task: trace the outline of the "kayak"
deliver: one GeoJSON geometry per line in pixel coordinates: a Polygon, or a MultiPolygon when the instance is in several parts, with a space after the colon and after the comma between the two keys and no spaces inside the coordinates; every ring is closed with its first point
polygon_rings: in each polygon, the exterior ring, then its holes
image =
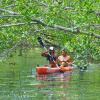
{"type": "Polygon", "coordinates": [[[45,66],[38,66],[40,67],[36,67],[36,73],[39,74],[50,74],[58,72],[63,72],[72,71],[73,69],[73,67],[72,66],[62,67],[58,67],[52,68],[45,66]]]}

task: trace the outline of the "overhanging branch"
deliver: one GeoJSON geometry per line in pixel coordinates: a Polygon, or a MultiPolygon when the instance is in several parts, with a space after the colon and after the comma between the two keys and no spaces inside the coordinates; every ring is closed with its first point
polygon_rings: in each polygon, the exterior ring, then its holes
{"type": "Polygon", "coordinates": [[[15,15],[19,15],[19,13],[8,10],[2,9],[0,7],[0,11],[3,12],[7,12],[7,13],[15,15]]]}
{"type": "MultiPolygon", "coordinates": [[[[85,32],[81,31],[78,27],[67,28],[63,26],[57,25],[49,25],[40,20],[35,19],[31,20],[34,22],[26,23],[22,23],[10,24],[0,25],[0,28],[9,27],[13,26],[17,26],[29,24],[39,24],[45,27],[46,28],[55,29],[60,30],[66,32],[70,32],[74,34],[82,34],[91,35],[89,32],[85,32]]],[[[100,35],[98,34],[92,33],[92,37],[93,35],[95,38],[99,38],[100,40],[100,35]]]]}
{"type": "Polygon", "coordinates": [[[21,23],[9,24],[0,25],[0,28],[10,27],[15,26],[17,26],[29,24],[36,24],[36,22],[31,22],[29,23],[21,23]]]}
{"type": "Polygon", "coordinates": [[[9,8],[17,6],[15,5],[17,4],[12,4],[7,6],[4,8],[9,8]]]}
{"type": "MultiPolygon", "coordinates": [[[[61,30],[67,32],[71,32],[75,34],[77,33],[78,34],[82,34],[91,35],[89,32],[87,32],[79,31],[81,30],[77,27],[68,28],[58,25],[49,25],[44,23],[43,21],[35,19],[36,20],[32,20],[38,23],[36,24],[41,24],[43,26],[48,27],[54,29],[61,30]]],[[[92,34],[92,36],[96,37],[94,38],[99,38],[100,40],[100,35],[93,33],[92,34]]]]}
{"type": "Polygon", "coordinates": [[[13,17],[22,17],[22,15],[0,15],[0,18],[4,18],[13,17]]]}

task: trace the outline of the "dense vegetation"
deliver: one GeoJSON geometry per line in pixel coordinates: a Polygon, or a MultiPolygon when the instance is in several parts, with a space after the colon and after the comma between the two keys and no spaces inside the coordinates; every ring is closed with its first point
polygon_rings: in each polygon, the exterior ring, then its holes
{"type": "Polygon", "coordinates": [[[21,55],[22,49],[32,48],[38,45],[37,41],[37,37],[40,36],[42,37],[47,45],[53,45],[56,47],[65,48],[71,53],[76,64],[84,66],[88,64],[89,60],[89,59],[100,60],[100,23],[99,25],[100,19],[100,4],[99,0],[70,0],[0,0],[0,59],[7,57],[10,54],[17,49],[19,49],[21,55]]]}

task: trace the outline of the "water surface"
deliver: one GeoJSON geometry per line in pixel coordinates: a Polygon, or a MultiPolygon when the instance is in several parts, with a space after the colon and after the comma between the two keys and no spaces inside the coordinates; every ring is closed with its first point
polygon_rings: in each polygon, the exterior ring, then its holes
{"type": "MultiPolygon", "coordinates": [[[[36,57],[35,59],[30,57],[28,59],[28,57],[26,58],[10,59],[10,61],[16,61],[16,64],[11,64],[10,65],[9,60],[6,62],[0,63],[0,100],[99,100],[100,98],[100,64],[92,64],[90,67],[89,66],[87,71],[81,71],[81,73],[78,69],[74,69],[72,72],[64,73],[58,73],[50,75],[36,75],[35,69],[36,63],[33,61],[36,60],[36,57]],[[35,63],[34,67],[33,64],[33,63],[35,63]],[[33,59],[35,60],[32,61],[32,58],[33,59]]],[[[41,63],[45,63],[45,61],[41,61],[41,63]]]]}

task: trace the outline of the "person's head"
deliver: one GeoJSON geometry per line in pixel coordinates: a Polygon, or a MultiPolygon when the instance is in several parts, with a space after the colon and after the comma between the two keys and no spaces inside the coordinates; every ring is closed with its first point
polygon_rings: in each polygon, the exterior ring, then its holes
{"type": "Polygon", "coordinates": [[[64,56],[66,56],[67,52],[65,49],[62,49],[61,54],[64,56]]]}
{"type": "Polygon", "coordinates": [[[55,51],[53,46],[50,46],[49,49],[50,55],[52,53],[53,55],[55,51]]]}

